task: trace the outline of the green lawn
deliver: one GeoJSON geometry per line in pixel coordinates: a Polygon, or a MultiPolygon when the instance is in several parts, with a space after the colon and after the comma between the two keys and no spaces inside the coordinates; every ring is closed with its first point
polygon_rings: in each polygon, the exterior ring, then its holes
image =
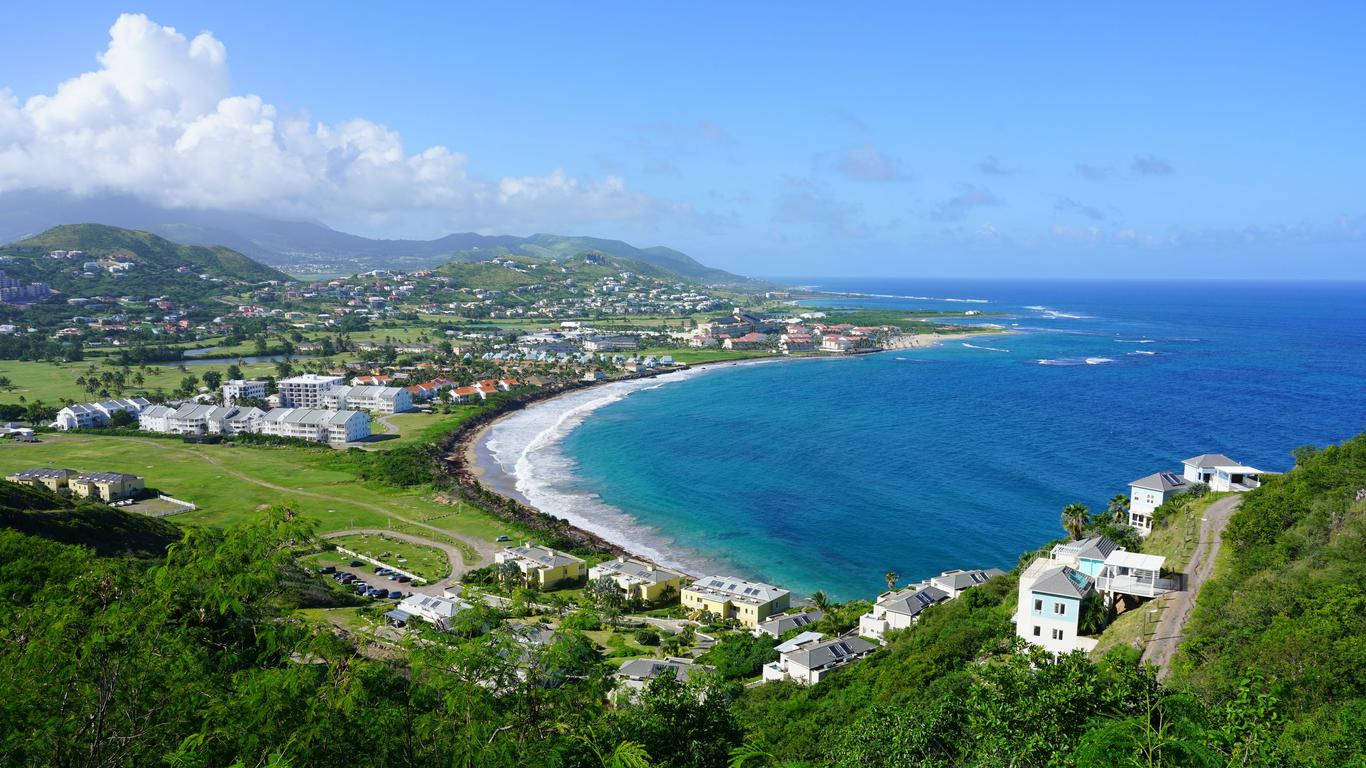
{"type": "Polygon", "coordinates": [[[1200,521],[1209,505],[1215,501],[1231,494],[1227,493],[1210,493],[1194,501],[1168,519],[1163,527],[1154,530],[1143,543],[1143,552],[1167,557],[1165,567],[1172,571],[1183,571],[1198,541],[1200,521]]]}
{"type": "MultiPolygon", "coordinates": [[[[81,401],[90,401],[95,397],[76,384],[76,379],[87,374],[93,366],[98,374],[117,369],[99,360],[91,359],[79,362],[57,364],[45,362],[6,360],[0,362],[0,375],[10,378],[11,387],[0,389],[0,403],[19,403],[22,396],[28,403],[38,400],[50,405],[57,404],[66,399],[81,401]]],[[[149,364],[145,369],[135,366],[130,369],[128,390],[119,396],[131,396],[160,388],[169,391],[177,389],[184,377],[191,374],[198,376],[211,369],[225,374],[227,366],[187,366],[183,372],[176,363],[149,364]],[[132,373],[142,373],[145,383],[138,388],[131,385],[132,373]]],[[[258,363],[241,366],[246,376],[273,374],[275,369],[272,363],[258,363]]]]}
{"type": "Polygon", "coordinates": [[[430,582],[438,581],[450,574],[449,562],[444,552],[431,547],[415,544],[379,534],[358,534],[354,535],[331,538],[329,542],[414,574],[430,582]]]}
{"type": "Polygon", "coordinates": [[[761,350],[729,350],[717,348],[697,349],[648,348],[634,353],[641,356],[650,355],[660,356],[671,355],[676,362],[692,365],[709,362],[747,359],[773,356],[776,352],[761,350]]]}
{"type": "Polygon", "coordinates": [[[198,510],[175,515],[176,523],[222,526],[240,524],[271,504],[289,503],[317,523],[319,533],[354,528],[377,528],[403,532],[460,546],[468,564],[477,561],[477,554],[468,544],[422,527],[409,524],[398,518],[421,522],[473,539],[491,542],[499,535],[517,536],[516,531],[479,508],[467,503],[455,505],[438,502],[427,489],[403,489],[360,483],[352,473],[336,468],[336,455],[330,450],[217,445],[189,445],[169,440],[97,436],[43,435],[39,444],[0,442],[0,472],[8,474],[22,469],[45,466],[134,473],[145,477],[148,486],[198,505],[198,510]],[[285,490],[264,487],[261,483],[279,486],[285,490]]]}
{"type": "MultiPolygon", "coordinates": [[[[435,441],[481,410],[479,405],[456,406],[452,414],[415,412],[402,413],[384,416],[385,420],[399,428],[399,437],[381,440],[372,444],[374,448],[383,450],[413,443],[427,443],[435,441]]],[[[385,432],[383,424],[375,423],[371,427],[375,435],[383,436],[385,432]]]]}

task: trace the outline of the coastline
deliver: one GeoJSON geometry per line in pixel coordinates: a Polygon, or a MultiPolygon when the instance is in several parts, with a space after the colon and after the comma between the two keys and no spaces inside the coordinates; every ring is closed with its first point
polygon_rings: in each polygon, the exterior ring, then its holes
{"type": "MultiPolygon", "coordinates": [[[[518,474],[505,470],[488,445],[491,431],[501,423],[532,408],[543,409],[552,402],[609,385],[642,380],[652,380],[690,371],[700,372],[734,366],[748,366],[789,361],[854,359],[865,354],[934,347],[946,341],[961,340],[968,337],[1011,333],[1008,329],[988,328],[977,332],[908,334],[897,337],[894,343],[861,354],[788,356],[775,354],[744,359],[710,361],[664,371],[593,382],[580,382],[555,390],[530,396],[466,425],[447,440],[446,461],[462,487],[474,492],[476,498],[492,505],[519,522],[540,521],[536,528],[547,528],[577,543],[618,555],[628,556],[683,570],[696,578],[696,568],[638,541],[633,541],[602,521],[585,518],[574,520],[558,517],[539,508],[518,488],[518,474]]],[[[630,512],[622,510],[623,516],[630,518],[630,512]]]]}

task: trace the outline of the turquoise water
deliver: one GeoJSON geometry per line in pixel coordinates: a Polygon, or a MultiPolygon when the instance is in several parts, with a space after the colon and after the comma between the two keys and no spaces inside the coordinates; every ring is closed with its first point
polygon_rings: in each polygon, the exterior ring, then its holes
{"type": "Polygon", "coordinates": [[[1130,481],[1204,452],[1220,452],[1262,469],[1287,470],[1295,446],[1337,442],[1366,429],[1366,284],[1117,282],[814,281],[829,289],[901,296],[848,300],[847,305],[944,308],[1008,314],[964,321],[1000,323],[1014,332],[947,343],[932,349],[718,368],[683,381],[601,398],[524,452],[523,474],[536,474],[537,502],[587,516],[616,515],[633,523],[625,535],[659,555],[697,569],[722,568],[805,592],[821,589],[842,599],[878,593],[887,569],[913,580],[952,567],[1013,566],[1021,553],[1061,534],[1059,510],[1075,500],[1099,509],[1130,481]]]}

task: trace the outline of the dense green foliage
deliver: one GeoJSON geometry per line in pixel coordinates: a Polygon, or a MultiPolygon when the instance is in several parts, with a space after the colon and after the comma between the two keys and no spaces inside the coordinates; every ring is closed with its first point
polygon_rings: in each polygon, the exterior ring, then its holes
{"type": "Polygon", "coordinates": [[[1229,522],[1224,537],[1230,555],[1227,571],[1206,585],[1200,595],[1177,676],[1204,697],[1217,701],[1231,697],[1243,676],[1254,672],[1266,685],[1286,723],[1277,744],[1297,761],[1327,765],[1361,764],[1366,735],[1366,439],[1365,435],[1318,452],[1299,452],[1296,470],[1267,481],[1259,490],[1248,494],[1229,522]]]}
{"type": "Polygon", "coordinates": [[[0,528],[7,528],[64,543],[88,546],[101,554],[150,556],[163,554],[168,545],[180,538],[181,532],[176,526],[163,520],[125,511],[92,501],[71,501],[46,491],[0,480],[0,528]]]}
{"type": "MultiPolygon", "coordinates": [[[[229,530],[191,529],[162,553],[111,557],[59,541],[64,525],[0,534],[0,765],[241,765],[706,766],[926,766],[1358,766],[1366,764],[1362,688],[1366,631],[1361,570],[1366,519],[1366,436],[1339,447],[1302,457],[1299,468],[1249,494],[1228,527],[1227,568],[1205,586],[1173,686],[1164,686],[1130,648],[1119,648],[1097,661],[1079,653],[1057,658],[1019,647],[1010,622],[1017,580],[1006,575],[926,610],[914,628],[890,634],[887,647],[808,688],[781,682],[746,691],[723,678],[746,678],[771,648],[747,635],[728,634],[702,659],[722,667],[717,675],[695,674],[686,686],[663,676],[633,702],[610,703],[611,665],[582,633],[603,625],[594,612],[574,612],[546,646],[526,647],[501,629],[502,615],[488,607],[466,613],[450,635],[422,630],[402,655],[367,656],[353,639],[296,617],[305,590],[293,557],[315,546],[309,526],[288,510],[274,509],[253,523],[229,530]]],[[[0,505],[27,517],[83,511],[46,493],[0,485],[0,505]]]]}

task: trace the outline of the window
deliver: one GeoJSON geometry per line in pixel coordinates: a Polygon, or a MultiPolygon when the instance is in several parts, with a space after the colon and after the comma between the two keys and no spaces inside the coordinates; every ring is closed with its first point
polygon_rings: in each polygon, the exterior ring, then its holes
{"type": "Polygon", "coordinates": [[[1052,630],[1052,638],[1055,640],[1064,640],[1064,631],[1061,629],[1056,629],[1056,628],[1052,630]]]}
{"type": "Polygon", "coordinates": [[[1034,599],[1034,610],[1037,612],[1041,612],[1043,609],[1043,603],[1042,599],[1034,599]]]}
{"type": "Polygon", "coordinates": [[[1059,602],[1053,604],[1053,612],[1058,615],[1066,615],[1066,604],[1059,602]]]}
{"type": "Polygon", "coordinates": [[[1037,637],[1041,636],[1041,627],[1036,624],[1033,628],[1033,636],[1037,637]]]}

